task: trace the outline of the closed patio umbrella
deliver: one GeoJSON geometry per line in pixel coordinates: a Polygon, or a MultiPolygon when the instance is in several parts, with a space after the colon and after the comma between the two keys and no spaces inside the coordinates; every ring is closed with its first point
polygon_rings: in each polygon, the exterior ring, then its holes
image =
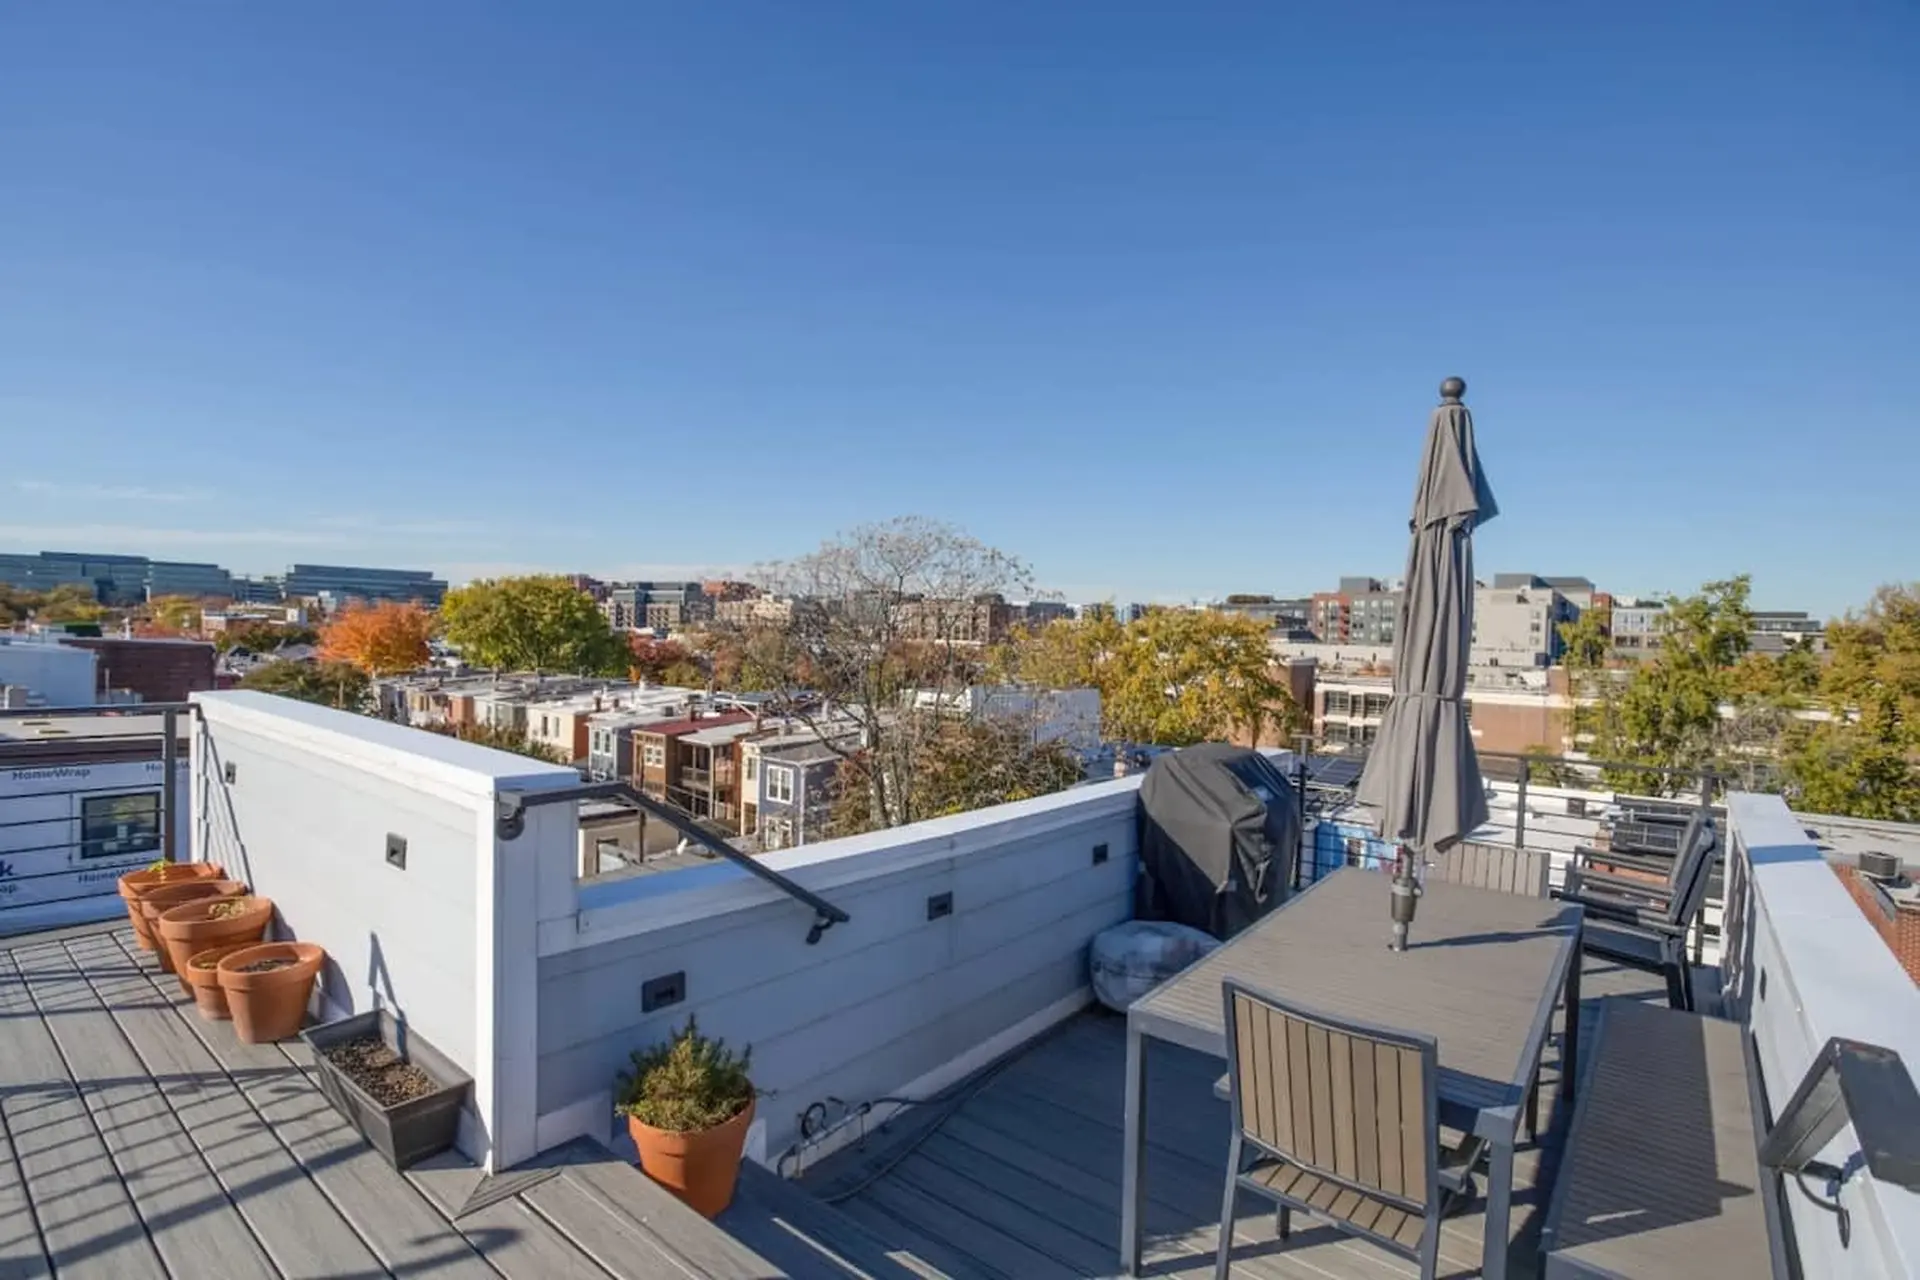
{"type": "Polygon", "coordinates": [[[1399,845],[1392,896],[1393,948],[1402,950],[1415,907],[1414,855],[1444,852],[1488,819],[1484,788],[1464,709],[1475,589],[1471,541],[1474,530],[1498,512],[1480,465],[1471,415],[1462,402],[1465,381],[1449,377],[1441,386],[1442,403],[1432,413],[1411,516],[1411,542],[1393,658],[1393,693],[1357,791],[1357,798],[1378,812],[1382,836],[1399,845]]]}

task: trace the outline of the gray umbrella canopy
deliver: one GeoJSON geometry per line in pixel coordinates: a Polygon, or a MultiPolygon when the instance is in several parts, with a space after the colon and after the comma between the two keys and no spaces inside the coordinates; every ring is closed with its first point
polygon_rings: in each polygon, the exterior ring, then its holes
{"type": "Polygon", "coordinates": [[[1442,387],[1443,402],[1432,413],[1411,517],[1412,533],[1401,615],[1395,638],[1392,696],[1356,795],[1380,815],[1382,836],[1424,853],[1443,852],[1488,819],[1483,783],[1463,706],[1473,622],[1474,584],[1471,541],[1474,530],[1498,512],[1480,465],[1471,414],[1460,400],[1465,383],[1451,378],[1442,387]]]}

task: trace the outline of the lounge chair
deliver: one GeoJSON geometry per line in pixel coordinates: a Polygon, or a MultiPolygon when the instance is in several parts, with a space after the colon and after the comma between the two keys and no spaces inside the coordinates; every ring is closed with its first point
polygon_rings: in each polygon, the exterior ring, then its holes
{"type": "Polygon", "coordinates": [[[1368,1026],[1283,1003],[1231,981],[1224,984],[1232,1132],[1215,1280],[1228,1277],[1238,1195],[1248,1191],[1276,1202],[1279,1236],[1290,1237],[1292,1210],[1301,1209],[1418,1264],[1422,1280],[1436,1275],[1441,1220],[1449,1209],[1474,1195],[1470,1171],[1487,1147],[1471,1137],[1443,1152],[1437,1117],[1437,1045],[1432,1038],[1368,1026]]]}

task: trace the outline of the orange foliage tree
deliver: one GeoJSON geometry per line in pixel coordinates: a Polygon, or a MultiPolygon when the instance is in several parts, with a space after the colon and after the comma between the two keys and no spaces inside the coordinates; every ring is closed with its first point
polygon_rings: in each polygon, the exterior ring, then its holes
{"type": "Polygon", "coordinates": [[[347,662],[375,677],[414,670],[426,665],[429,658],[428,642],[434,630],[434,616],[418,604],[387,601],[372,605],[352,603],[337,613],[321,632],[320,655],[325,660],[347,662]]]}

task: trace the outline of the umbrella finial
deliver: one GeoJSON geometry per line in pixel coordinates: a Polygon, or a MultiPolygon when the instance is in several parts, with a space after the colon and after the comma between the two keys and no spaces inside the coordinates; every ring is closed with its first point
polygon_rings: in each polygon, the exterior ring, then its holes
{"type": "Polygon", "coordinates": [[[1466,390],[1465,380],[1457,376],[1445,378],[1439,387],[1443,403],[1460,403],[1466,390]]]}

